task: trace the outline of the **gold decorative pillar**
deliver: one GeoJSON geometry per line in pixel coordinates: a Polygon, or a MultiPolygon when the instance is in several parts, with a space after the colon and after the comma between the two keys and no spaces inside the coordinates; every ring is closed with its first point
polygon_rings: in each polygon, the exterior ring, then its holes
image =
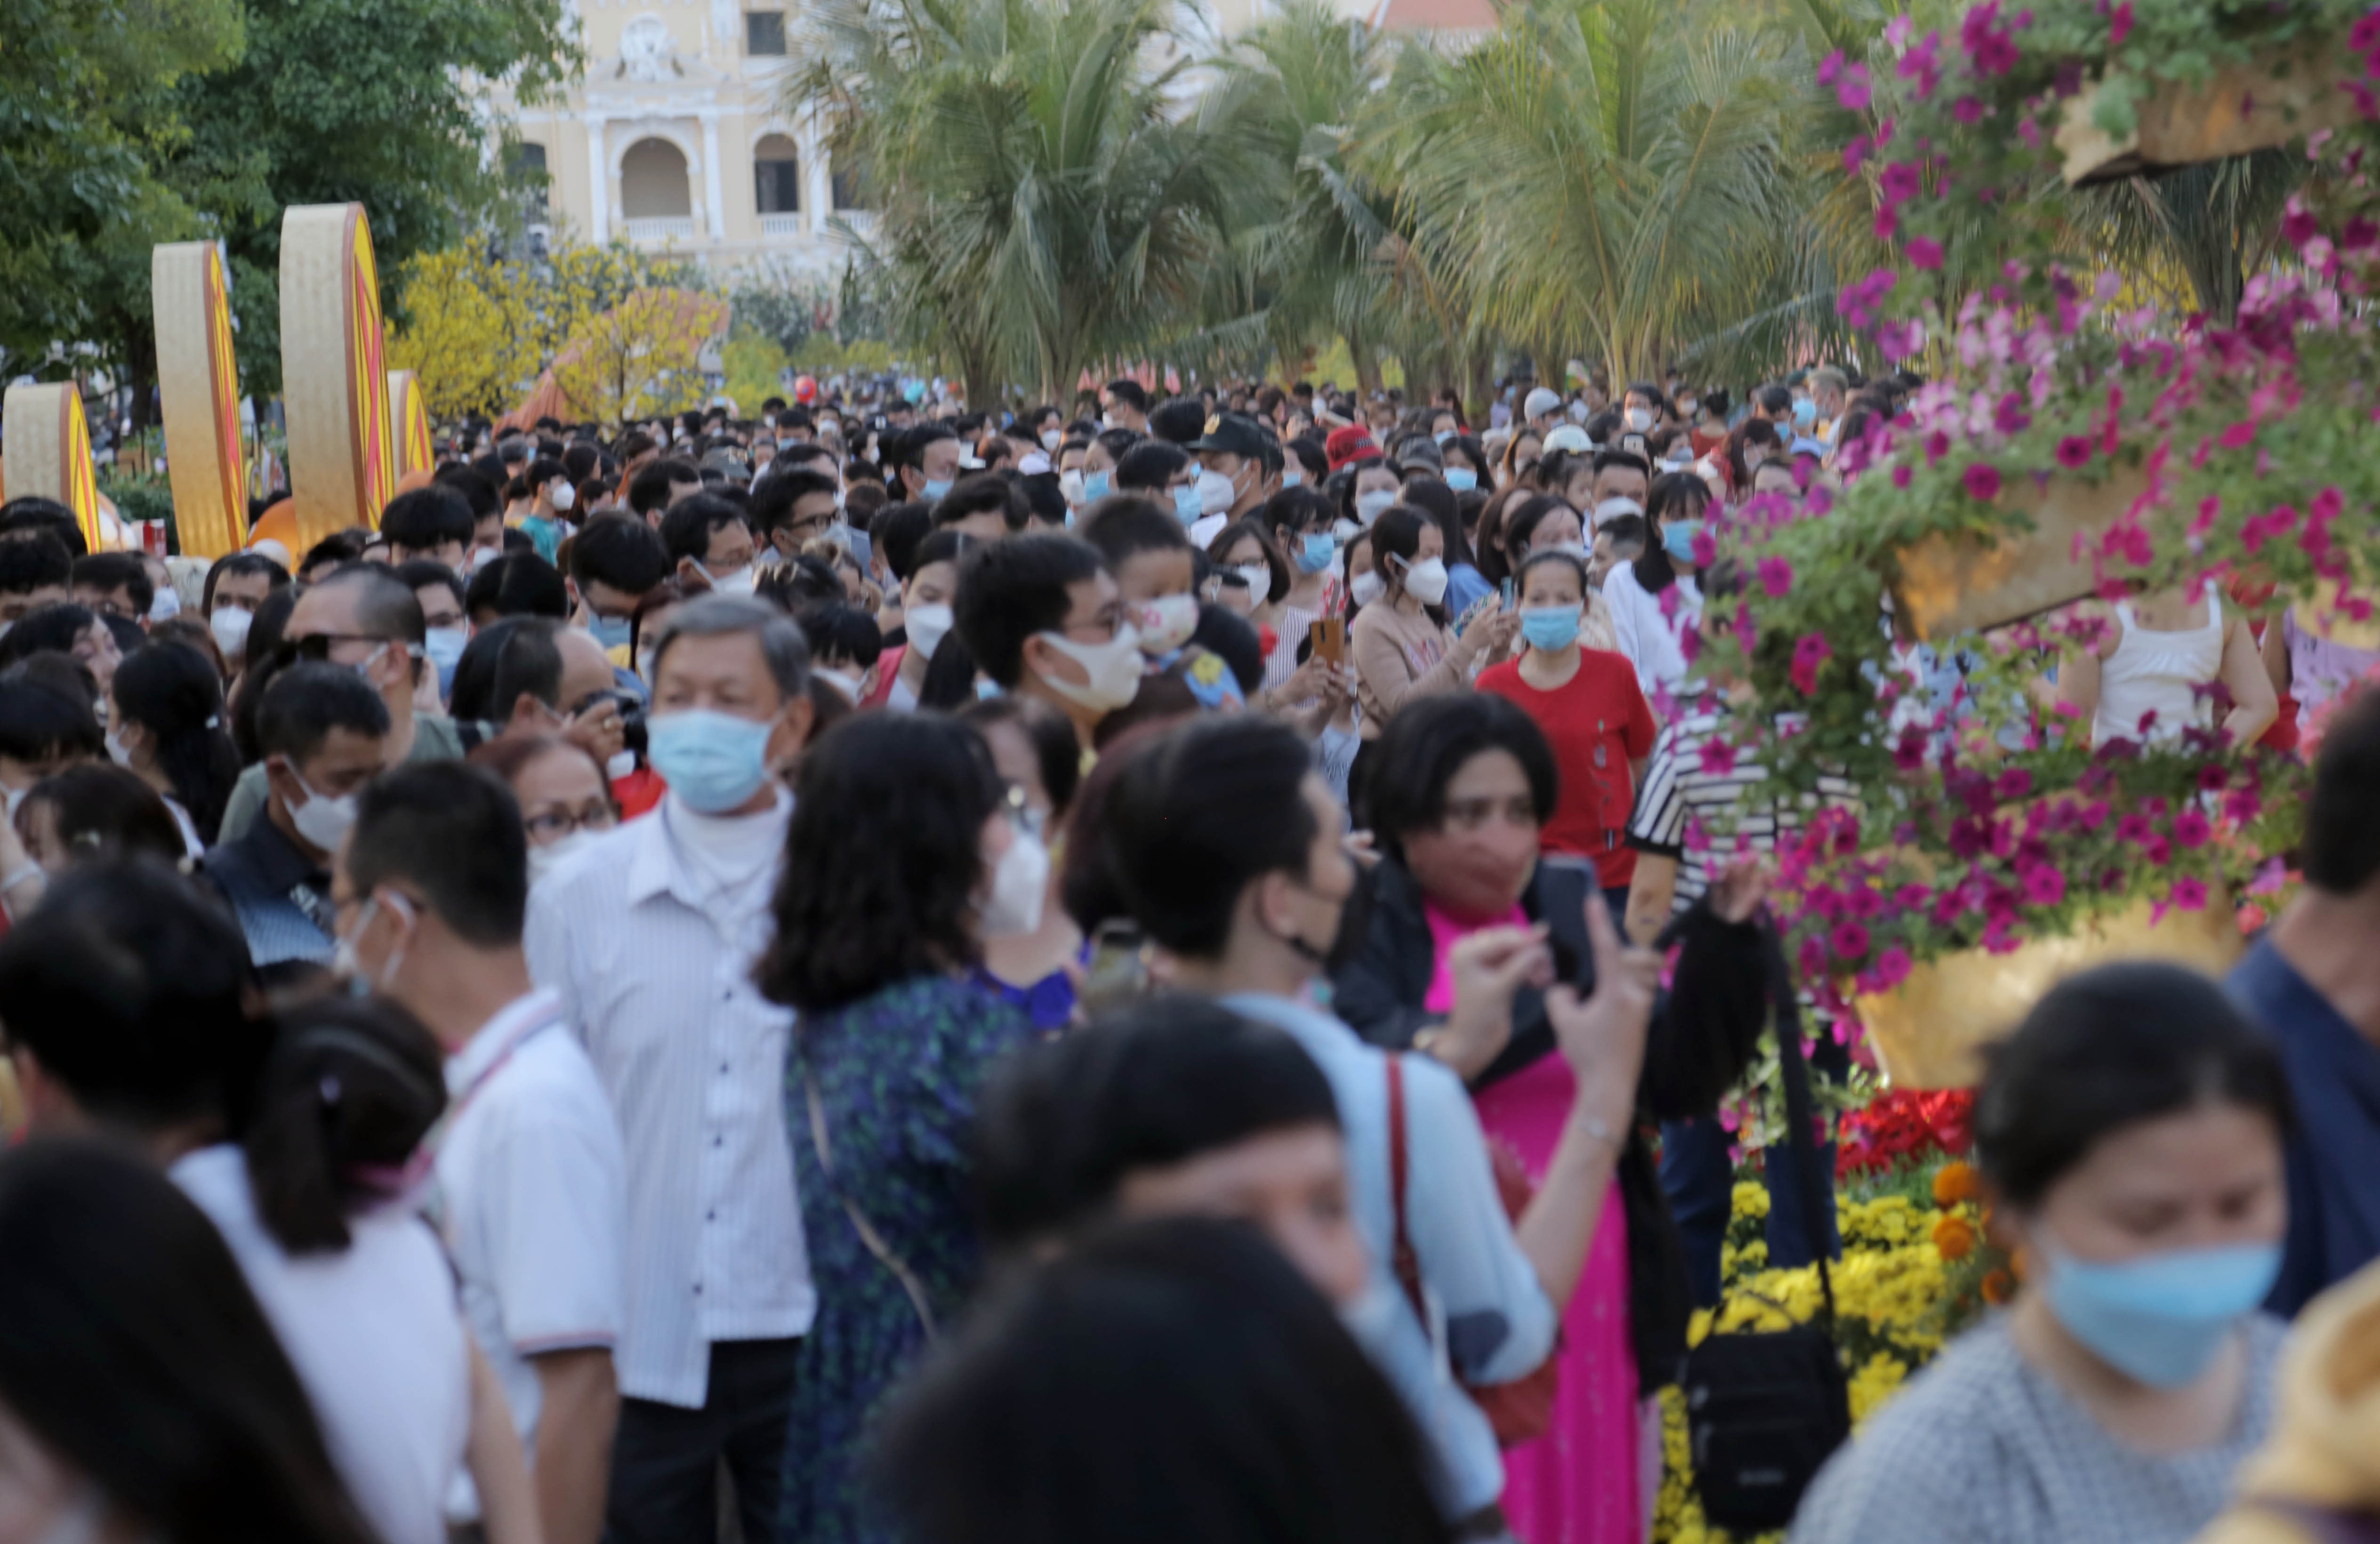
{"type": "Polygon", "coordinates": [[[0,402],[0,418],[5,418],[5,437],[0,439],[0,458],[5,458],[7,497],[42,496],[62,504],[75,515],[89,551],[100,552],[111,544],[103,537],[91,449],[79,386],[66,383],[9,385],[0,402]]]}
{"type": "Polygon", "coordinates": [[[392,432],[395,443],[397,476],[401,478],[432,469],[434,458],[433,444],[428,411],[414,371],[390,371],[386,377],[392,432]]]}
{"type": "Polygon", "coordinates": [[[375,264],[366,213],[359,203],[292,207],[285,213],[281,257],[281,323],[289,466],[301,551],[341,529],[372,527],[394,491],[396,474],[375,264]]]}
{"type": "Polygon", "coordinates": [[[159,378],[176,529],[185,555],[215,558],[241,549],[248,538],[247,465],[238,411],[239,395],[225,262],[217,242],[161,243],[152,249],[152,285],[159,378]]]}

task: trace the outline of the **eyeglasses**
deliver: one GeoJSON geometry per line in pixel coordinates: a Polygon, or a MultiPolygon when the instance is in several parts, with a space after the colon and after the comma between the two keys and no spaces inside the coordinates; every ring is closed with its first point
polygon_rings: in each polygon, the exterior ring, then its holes
{"type": "Polygon", "coordinates": [[[540,845],[561,839],[579,830],[597,831],[610,830],[618,824],[618,808],[607,800],[590,801],[575,811],[565,808],[546,811],[525,819],[525,830],[532,845],[540,845]]]}
{"type": "Polygon", "coordinates": [[[284,639],[280,648],[286,661],[301,660],[318,663],[328,662],[334,648],[342,642],[357,642],[376,647],[389,644],[390,639],[370,635],[331,633],[319,633],[284,639]]]}

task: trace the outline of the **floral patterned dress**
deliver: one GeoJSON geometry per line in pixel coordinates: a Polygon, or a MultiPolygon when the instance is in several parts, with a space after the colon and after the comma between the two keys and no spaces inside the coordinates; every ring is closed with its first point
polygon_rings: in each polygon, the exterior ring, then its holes
{"type": "Polygon", "coordinates": [[[938,1330],[945,1331],[977,1282],[980,1263],[965,1167],[966,1140],[978,1088],[993,1061],[1036,1036],[1026,1015],[964,979],[921,975],[834,1011],[808,1016],[797,1027],[788,1055],[785,1110],[819,1310],[802,1351],[790,1416],[778,1538],[786,1544],[836,1544],[890,1538],[889,1528],[862,1502],[861,1459],[867,1427],[888,1392],[928,1343],[928,1335],[904,1275],[922,1292],[938,1330]],[[830,1185],[814,1136],[808,1088],[814,1078],[834,1178],[830,1185]],[[878,1259],[853,1214],[876,1235],[899,1270],[878,1259]]]}

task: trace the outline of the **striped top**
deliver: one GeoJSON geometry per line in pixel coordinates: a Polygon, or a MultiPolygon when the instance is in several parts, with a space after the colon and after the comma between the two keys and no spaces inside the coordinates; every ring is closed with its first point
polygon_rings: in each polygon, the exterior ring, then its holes
{"type": "MultiPolygon", "coordinates": [[[[1672,911],[1682,912],[1706,894],[1715,857],[1722,868],[1740,846],[1763,854],[1773,854],[1780,830],[1789,835],[1800,831],[1806,813],[1819,806],[1857,808],[1855,787],[1839,775],[1821,778],[1819,792],[1789,805],[1754,796],[1769,774],[1755,758],[1740,755],[1725,770],[1705,764],[1704,754],[1728,723],[1723,711],[1689,702],[1699,711],[1688,712],[1664,728],[1655,743],[1628,826],[1628,843],[1639,851],[1672,858],[1679,864],[1672,911]],[[1689,834],[1698,831],[1708,845],[1688,842],[1689,834]]],[[[1792,716],[1779,720],[1780,730],[1793,727],[1792,716]]]]}

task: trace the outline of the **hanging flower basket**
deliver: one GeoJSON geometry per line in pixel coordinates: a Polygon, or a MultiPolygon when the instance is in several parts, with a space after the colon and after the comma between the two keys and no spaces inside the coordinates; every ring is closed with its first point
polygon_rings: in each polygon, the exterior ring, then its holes
{"type": "Polygon", "coordinates": [[[2147,486],[2144,474],[2130,469],[2095,483],[2063,476],[2012,480],[1990,501],[2000,513],[2030,517],[2031,528],[2004,524],[1992,533],[1934,534],[1900,551],[1893,592],[1900,626],[1908,636],[1925,642],[1999,627],[2089,597],[2098,582],[2088,556],[2078,556],[2078,537],[2089,537],[2093,544],[2136,502],[2147,486]]]}
{"type": "Polygon", "coordinates": [[[1923,1090],[1971,1088],[1981,1080],[1984,1047],[2009,1033],[2043,993],[2058,981],[2087,968],[2122,959],[2163,959],[2218,976],[2237,961],[2245,948],[2233,908],[2218,890],[2201,909],[2186,910],[2139,900],[2119,912],[2082,919],[2071,934],[2032,937],[2008,954],[1971,949],[1914,967],[1900,986],[1852,1000],[1879,1065],[1896,1087],[1923,1090]]]}
{"type": "Polygon", "coordinates": [[[2344,128],[2356,119],[2356,103],[2347,87],[2361,79],[2362,62],[2337,37],[2260,55],[2250,61],[2221,67],[2203,84],[2165,87],[2143,99],[2104,80],[2068,100],[2055,136],[2066,183],[2079,187],[2136,176],[2152,176],[2179,167],[2285,145],[2320,129],[2344,128]],[[2123,92],[2123,111],[2104,112],[2110,91],[2123,92]],[[2107,124],[2131,116],[2131,132],[2109,133],[2107,124]]]}

